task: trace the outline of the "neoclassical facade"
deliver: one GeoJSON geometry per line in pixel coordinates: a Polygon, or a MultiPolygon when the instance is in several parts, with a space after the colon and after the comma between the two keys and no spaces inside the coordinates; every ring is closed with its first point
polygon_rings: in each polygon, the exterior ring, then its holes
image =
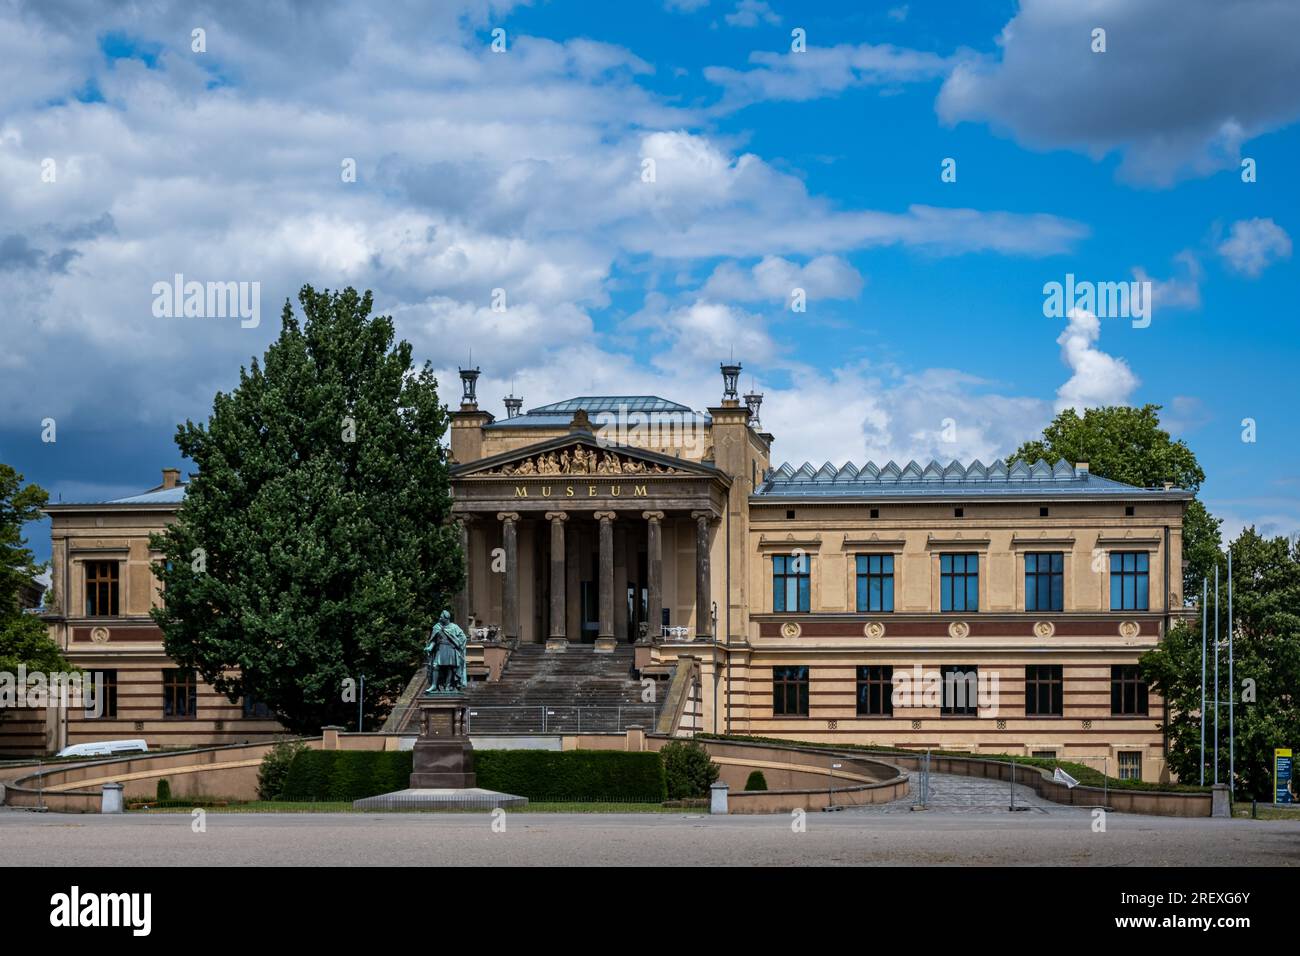
{"type": "MultiPolygon", "coordinates": [[[[1161,722],[1164,702],[1142,682],[1137,663],[1183,613],[1181,524],[1190,494],[1177,488],[1133,488],[1090,473],[1087,463],[772,466],[775,439],[759,423],[762,396],[737,394],[738,365],[726,365],[721,402],[703,412],[653,396],[586,396],[530,409],[511,396],[501,420],[477,404],[477,370],[462,370],[463,399],[451,415],[453,512],[460,525],[468,575],[454,612],[470,633],[471,676],[491,680],[509,668],[510,649],[531,642],[558,654],[600,654],[630,643],[637,673],[664,676],[688,690],[662,706],[660,728],[897,747],[1058,757],[1153,781],[1167,777],[1161,722]]],[[[253,700],[234,705],[169,662],[148,611],[160,598],[147,536],[174,518],[185,493],[177,471],[168,469],[160,486],[135,497],[100,503],[51,505],[54,585],[44,613],[52,634],[75,665],[113,674],[113,711],[97,717],[66,711],[13,715],[0,726],[4,752],[41,751],[83,741],[143,736],[154,746],[230,742],[273,735],[278,727],[253,700]]]]}
{"type": "Polygon", "coordinates": [[[737,395],[738,366],[723,366],[724,397],[705,414],[653,396],[587,396],[530,409],[511,396],[502,421],[477,406],[474,369],[463,372],[464,399],[452,416],[453,492],[470,571],[457,614],[504,643],[537,642],[560,654],[580,643],[597,652],[636,642],[639,668],[692,667],[690,729],[812,740],[1069,758],[1121,775],[1160,781],[1166,774],[1161,699],[1142,682],[1136,663],[1182,613],[1181,524],[1190,494],[1172,487],[1138,489],[1091,474],[1087,463],[876,465],[771,466],[774,437],[758,423],[762,395],[737,395]]]}

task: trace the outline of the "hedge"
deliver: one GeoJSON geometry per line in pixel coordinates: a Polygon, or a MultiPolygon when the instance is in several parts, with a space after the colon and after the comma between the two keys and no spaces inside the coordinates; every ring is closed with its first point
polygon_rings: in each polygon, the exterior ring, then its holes
{"type": "MultiPolygon", "coordinates": [[[[473,753],[478,787],[526,797],[534,802],[598,802],[661,803],[667,798],[663,765],[658,752],[632,753],[617,751],[583,751],[483,750],[473,753]]],[[[408,788],[412,765],[411,751],[337,751],[305,750],[293,757],[279,800],[295,802],[328,801],[350,801],[408,788]]]]}
{"type": "Polygon", "coordinates": [[[350,801],[407,788],[411,771],[411,753],[396,751],[338,751],[304,750],[295,756],[286,775],[280,797],[282,801],[350,801]]]}

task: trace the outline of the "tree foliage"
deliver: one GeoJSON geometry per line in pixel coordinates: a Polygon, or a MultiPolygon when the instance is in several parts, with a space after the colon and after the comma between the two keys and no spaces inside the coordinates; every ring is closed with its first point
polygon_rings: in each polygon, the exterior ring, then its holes
{"type": "Polygon", "coordinates": [[[279,336],[230,393],[217,393],[207,425],[187,421],[175,434],[179,450],[197,466],[176,522],[153,540],[165,559],[154,568],[165,590],[165,606],[154,610],[168,654],[233,700],[249,695],[265,703],[290,730],[308,732],[356,718],[357,704],[345,694],[346,681],[365,675],[365,711],[375,719],[382,701],[395,700],[419,662],[425,635],[463,579],[459,537],[450,524],[450,491],[444,437],[448,422],[429,363],[415,370],[408,342],[396,342],[391,316],[371,316],[372,297],[349,288],[335,294],[305,286],[299,294],[303,322],[286,301],[279,336]]]}
{"type": "Polygon", "coordinates": [[[0,671],[16,672],[20,664],[30,670],[48,673],[70,670],[55,642],[49,638],[47,626],[37,617],[20,609],[19,590],[43,571],[46,565],[36,563],[23,534],[24,524],[41,519],[41,509],[49,499],[47,493],[36,484],[24,484],[23,476],[10,466],[0,463],[0,671]]]}
{"type": "MultiPolygon", "coordinates": [[[[1228,697],[1235,694],[1235,759],[1239,794],[1268,799],[1271,792],[1273,748],[1300,746],[1300,540],[1260,537],[1252,526],[1230,544],[1233,561],[1233,685],[1228,683],[1228,619],[1226,557],[1221,567],[1218,611],[1221,648],[1219,668],[1221,709],[1219,723],[1220,781],[1227,782],[1229,745],[1228,697]]],[[[1184,783],[1196,783],[1200,777],[1201,621],[1176,625],[1160,646],[1142,658],[1144,676],[1166,700],[1170,766],[1184,783]]],[[[1212,570],[1206,632],[1206,782],[1213,781],[1214,590],[1212,570]]]]}
{"type": "MultiPolygon", "coordinates": [[[[1024,442],[1007,461],[1032,463],[1040,458],[1052,462],[1062,459],[1072,463],[1087,461],[1093,474],[1141,488],[1156,487],[1167,481],[1196,495],[1206,477],[1194,454],[1183,440],[1174,440],[1159,424],[1160,405],[1148,404],[1138,408],[1119,406],[1087,409],[1082,417],[1072,408],[1063,410],[1044,430],[1041,438],[1024,442]]],[[[1220,519],[1214,518],[1199,500],[1190,501],[1183,525],[1184,597],[1198,593],[1203,576],[1212,574],[1215,558],[1220,552],[1220,519]]]]}

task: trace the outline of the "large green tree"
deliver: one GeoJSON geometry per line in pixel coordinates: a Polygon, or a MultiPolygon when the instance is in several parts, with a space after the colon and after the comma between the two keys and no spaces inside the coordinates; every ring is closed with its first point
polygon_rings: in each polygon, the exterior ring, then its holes
{"type": "MultiPolygon", "coordinates": [[[[1160,405],[1148,404],[1141,407],[1115,406],[1087,409],[1081,417],[1073,408],[1063,410],[1045,429],[1041,438],[1024,442],[1008,461],[1065,460],[1069,462],[1089,461],[1091,473],[1142,488],[1160,486],[1165,480],[1196,495],[1206,477],[1194,454],[1183,440],[1174,440],[1159,424],[1160,405]]],[[[1200,592],[1202,578],[1213,574],[1214,563],[1221,550],[1220,519],[1214,518],[1199,500],[1191,500],[1183,524],[1184,596],[1189,599],[1200,592]]]]}
{"type": "MultiPolygon", "coordinates": [[[[1300,540],[1260,537],[1252,526],[1230,544],[1233,563],[1233,685],[1228,682],[1228,619],[1226,558],[1221,564],[1218,610],[1221,645],[1219,670],[1221,707],[1219,725],[1220,780],[1227,783],[1229,750],[1228,699],[1234,694],[1235,754],[1239,795],[1270,799],[1273,749],[1279,747],[1300,748],[1300,540]]],[[[1201,624],[1199,620],[1178,624],[1159,646],[1142,657],[1144,676],[1166,700],[1170,766],[1185,783],[1196,783],[1200,778],[1201,624]]],[[[1213,781],[1214,591],[1211,583],[1206,632],[1206,781],[1213,781]]]]}
{"type": "Polygon", "coordinates": [[[154,568],[164,587],[165,605],[153,611],[171,658],[195,670],[233,701],[246,695],[266,704],[289,729],[316,733],[322,725],[354,721],[358,705],[346,695],[347,682],[365,674],[365,712],[377,718],[384,701],[395,699],[419,662],[425,635],[462,580],[463,564],[458,535],[450,524],[450,490],[444,436],[449,422],[430,365],[414,369],[410,344],[396,339],[391,316],[371,316],[371,293],[318,291],[306,285],[299,294],[303,322],[286,301],[279,337],[230,393],[217,393],[207,426],[188,421],[176,431],[178,449],[197,466],[175,523],[153,540],[165,558],[154,568]]]}
{"type": "Polygon", "coordinates": [[[69,670],[55,642],[49,638],[47,626],[37,617],[20,609],[19,591],[45,569],[45,565],[36,562],[23,533],[25,523],[41,519],[41,509],[49,499],[47,493],[36,484],[24,484],[23,476],[10,466],[0,462],[0,671],[15,672],[21,664],[33,671],[52,672],[69,670]]]}

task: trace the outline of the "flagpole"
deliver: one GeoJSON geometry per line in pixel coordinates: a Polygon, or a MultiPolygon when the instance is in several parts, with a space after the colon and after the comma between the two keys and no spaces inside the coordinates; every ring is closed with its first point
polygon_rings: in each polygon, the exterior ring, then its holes
{"type": "Polygon", "coordinates": [[[1228,667],[1229,701],[1229,745],[1230,759],[1229,780],[1230,794],[1235,797],[1235,775],[1234,700],[1236,693],[1234,680],[1233,647],[1233,599],[1232,552],[1230,543],[1228,553],[1228,580],[1227,584],[1228,604],[1228,639],[1229,661],[1228,667]]]}
{"type": "Polygon", "coordinates": [[[1214,631],[1215,641],[1214,670],[1214,739],[1213,743],[1214,773],[1213,783],[1217,786],[1219,782],[1219,766],[1218,761],[1219,739],[1219,633],[1218,606],[1219,580],[1218,565],[1216,561],[1215,573],[1216,591],[1214,604],[1215,614],[1214,631]]]}
{"type": "Polygon", "coordinates": [[[1208,618],[1207,614],[1208,588],[1208,579],[1203,576],[1203,586],[1201,606],[1202,610],[1201,682],[1200,719],[1200,785],[1204,786],[1205,770],[1205,717],[1206,695],[1206,643],[1208,618]]]}

